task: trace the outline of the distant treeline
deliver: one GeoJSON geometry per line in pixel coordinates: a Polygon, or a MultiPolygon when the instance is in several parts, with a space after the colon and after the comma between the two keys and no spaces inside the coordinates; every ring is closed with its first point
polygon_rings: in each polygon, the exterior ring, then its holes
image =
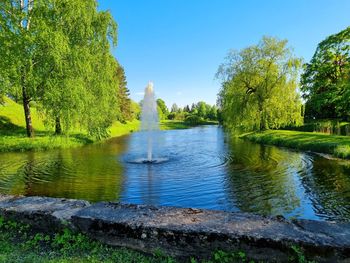
{"type": "Polygon", "coordinates": [[[202,101],[195,103],[191,105],[187,105],[183,108],[179,107],[174,103],[171,107],[170,112],[165,103],[162,99],[157,99],[158,110],[159,114],[161,120],[174,120],[183,121],[189,124],[194,124],[192,125],[204,123],[208,121],[220,121],[220,112],[216,105],[210,105],[202,101]]]}

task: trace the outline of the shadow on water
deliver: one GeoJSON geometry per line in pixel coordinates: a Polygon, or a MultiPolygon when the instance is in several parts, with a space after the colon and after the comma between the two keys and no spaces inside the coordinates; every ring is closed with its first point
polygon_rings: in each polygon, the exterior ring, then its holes
{"type": "Polygon", "coordinates": [[[91,201],[119,201],[132,203],[215,209],[233,211],[242,211],[268,215],[282,215],[289,217],[325,220],[350,221],[350,161],[329,160],[319,156],[270,146],[264,146],[228,137],[218,126],[206,126],[182,130],[171,130],[157,133],[154,151],[155,158],[163,158],[168,161],[157,164],[142,164],[133,162],[146,157],[145,141],[147,136],[142,133],[134,133],[129,136],[110,139],[104,143],[94,144],[80,148],[42,152],[14,153],[0,153],[0,192],[12,194],[37,195],[83,199],[91,201]]]}

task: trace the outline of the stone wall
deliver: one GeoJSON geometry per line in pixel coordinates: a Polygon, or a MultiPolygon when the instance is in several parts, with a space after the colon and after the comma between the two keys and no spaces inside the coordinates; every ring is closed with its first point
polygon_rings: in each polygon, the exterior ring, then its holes
{"type": "Polygon", "coordinates": [[[296,245],[305,250],[308,257],[321,262],[350,262],[350,223],[335,223],[306,220],[287,220],[282,217],[266,217],[245,213],[232,213],[221,211],[205,210],[197,209],[125,204],[105,202],[91,204],[87,201],[44,197],[19,197],[2,195],[0,199],[0,214],[8,219],[13,219],[30,224],[36,229],[47,232],[53,232],[67,227],[73,230],[82,232],[93,238],[110,245],[126,247],[149,253],[160,250],[166,254],[180,258],[192,256],[203,258],[210,256],[217,249],[228,251],[243,250],[251,259],[278,262],[287,261],[290,254],[292,245],[296,245]]]}

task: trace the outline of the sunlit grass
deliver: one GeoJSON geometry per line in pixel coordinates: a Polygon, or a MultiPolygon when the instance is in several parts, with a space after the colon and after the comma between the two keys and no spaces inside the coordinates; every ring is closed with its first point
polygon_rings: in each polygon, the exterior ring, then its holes
{"type": "Polygon", "coordinates": [[[268,130],[268,131],[249,133],[241,136],[241,137],[255,142],[274,145],[287,147],[305,151],[311,151],[323,153],[331,154],[337,157],[350,159],[350,137],[346,136],[331,135],[320,133],[303,132],[282,130],[268,130]]]}
{"type": "Polygon", "coordinates": [[[174,120],[162,120],[160,123],[160,129],[163,130],[182,129],[187,129],[195,126],[202,125],[217,125],[218,123],[219,122],[211,121],[205,121],[199,124],[195,125],[182,121],[174,120]]]}
{"type": "Polygon", "coordinates": [[[113,123],[111,127],[109,128],[110,136],[113,137],[121,136],[135,131],[139,130],[140,126],[140,121],[138,120],[134,120],[130,121],[129,123],[129,121],[124,124],[117,121],[113,123]]]}
{"type": "MultiPolygon", "coordinates": [[[[21,105],[6,97],[4,97],[4,104],[0,106],[0,152],[19,151],[38,151],[61,148],[68,148],[82,146],[96,141],[96,140],[83,131],[73,131],[68,135],[54,135],[53,127],[49,128],[45,126],[43,117],[36,111],[35,107],[31,107],[31,113],[32,121],[35,132],[35,138],[26,138],[25,122],[22,104],[21,105]]],[[[108,130],[110,137],[116,137],[128,134],[140,130],[140,120],[134,120],[123,123],[115,121],[108,130]]],[[[172,120],[164,120],[160,122],[160,130],[181,129],[186,129],[195,126],[182,121],[172,120]]],[[[199,124],[203,125],[217,124],[216,122],[206,121],[199,124]]]]}

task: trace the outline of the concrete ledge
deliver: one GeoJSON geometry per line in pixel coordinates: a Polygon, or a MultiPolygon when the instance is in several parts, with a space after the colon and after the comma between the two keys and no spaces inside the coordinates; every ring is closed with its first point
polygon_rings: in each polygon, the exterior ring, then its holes
{"type": "Polygon", "coordinates": [[[71,216],[75,214],[83,208],[90,206],[89,202],[81,200],[76,200],[59,198],[41,197],[35,197],[12,196],[0,195],[0,214],[7,219],[11,219],[23,222],[24,223],[29,224],[35,229],[39,231],[50,232],[54,232],[59,231],[67,227],[74,230],[75,226],[71,224],[71,216]]]}
{"type": "Polygon", "coordinates": [[[219,249],[229,251],[243,250],[250,259],[278,262],[288,261],[292,245],[296,245],[304,249],[310,258],[322,262],[350,262],[350,223],[334,223],[305,220],[298,220],[290,221],[280,217],[276,218],[259,216],[245,213],[233,213],[218,211],[169,207],[161,207],[103,202],[92,205],[85,201],[42,197],[18,197],[0,196],[0,215],[26,222],[46,231],[60,229],[64,226],[83,232],[93,238],[110,245],[127,247],[150,253],[160,249],[164,253],[177,257],[197,256],[203,258],[211,255],[214,250],[219,249]]]}

